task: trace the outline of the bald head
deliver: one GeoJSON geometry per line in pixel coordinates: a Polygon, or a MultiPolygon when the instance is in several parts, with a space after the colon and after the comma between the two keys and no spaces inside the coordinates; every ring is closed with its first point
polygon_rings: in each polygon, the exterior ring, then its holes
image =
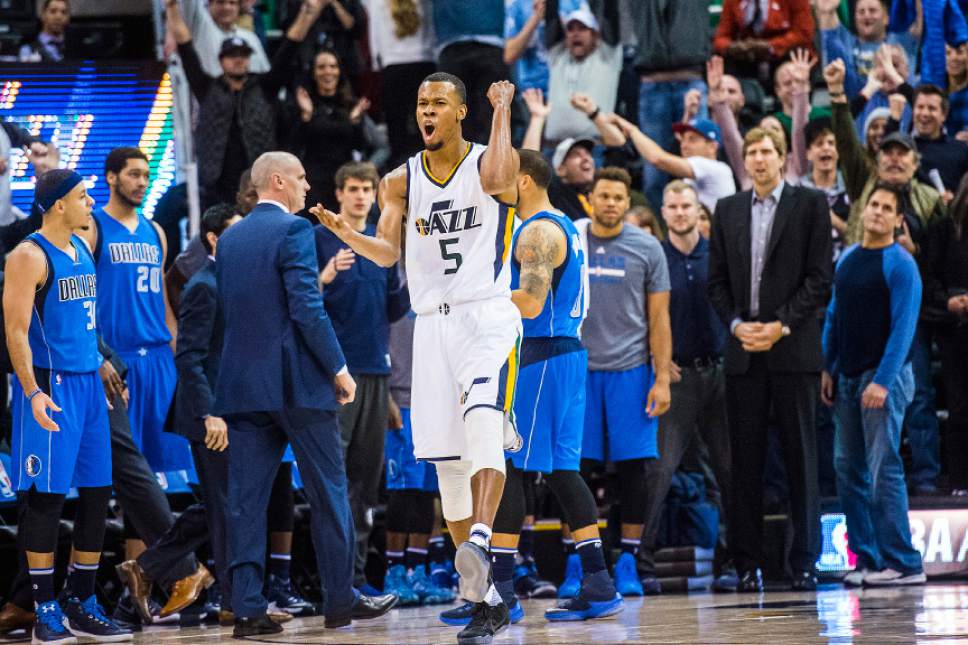
{"type": "Polygon", "coordinates": [[[266,199],[279,202],[287,206],[290,213],[296,213],[304,208],[306,192],[310,189],[306,180],[305,171],[299,159],[289,152],[273,151],[264,153],[253,163],[251,170],[251,180],[260,200],[266,199]]]}

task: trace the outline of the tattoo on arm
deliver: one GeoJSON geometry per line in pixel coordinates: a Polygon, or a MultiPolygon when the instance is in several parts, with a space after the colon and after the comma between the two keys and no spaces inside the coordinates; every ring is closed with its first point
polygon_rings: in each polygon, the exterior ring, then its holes
{"type": "Polygon", "coordinates": [[[527,229],[518,241],[516,254],[521,265],[520,283],[521,289],[540,303],[544,303],[550,289],[556,260],[560,253],[560,236],[539,223],[535,223],[527,229]]]}

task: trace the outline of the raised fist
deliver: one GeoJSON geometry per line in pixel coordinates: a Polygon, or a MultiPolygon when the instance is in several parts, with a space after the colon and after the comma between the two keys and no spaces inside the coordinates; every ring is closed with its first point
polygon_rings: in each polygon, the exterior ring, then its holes
{"type": "Polygon", "coordinates": [[[829,90],[843,91],[843,87],[845,78],[845,65],[842,59],[838,58],[833,61],[824,68],[823,76],[829,90]]]}
{"type": "Polygon", "coordinates": [[[487,96],[493,108],[510,108],[511,102],[513,98],[515,87],[512,82],[504,80],[492,83],[487,92],[487,96]]]}

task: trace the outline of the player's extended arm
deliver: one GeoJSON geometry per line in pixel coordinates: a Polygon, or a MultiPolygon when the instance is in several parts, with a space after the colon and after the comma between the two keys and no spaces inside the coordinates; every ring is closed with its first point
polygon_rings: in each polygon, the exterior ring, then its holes
{"type": "MultiPolygon", "coordinates": [[[[510,117],[511,103],[514,93],[514,85],[508,81],[499,81],[491,85],[487,94],[493,108],[492,126],[487,149],[482,156],[480,167],[480,180],[482,189],[489,195],[500,196],[514,192],[520,164],[518,154],[512,145],[510,127],[510,117]]],[[[516,195],[510,194],[511,199],[506,201],[516,202],[516,195]]]]}
{"type": "MultiPolygon", "coordinates": [[[[28,340],[28,333],[37,289],[46,281],[47,265],[44,253],[31,242],[19,244],[6,259],[3,301],[3,308],[7,347],[11,363],[26,396],[38,389],[33,367],[32,354],[28,340]]],[[[48,407],[60,411],[44,392],[32,397],[31,404],[36,420],[45,429],[55,431],[59,429],[47,413],[48,407]]]]}
{"type": "Polygon", "coordinates": [[[651,417],[659,416],[667,411],[671,403],[670,387],[672,352],[672,336],[669,312],[670,292],[664,291],[647,294],[647,307],[649,339],[649,343],[655,377],[655,382],[648,396],[647,411],[651,417]]]}
{"type": "Polygon", "coordinates": [[[165,283],[165,275],[163,269],[166,261],[167,253],[167,240],[164,232],[157,223],[152,222],[159,237],[160,244],[162,248],[161,274],[160,279],[165,308],[165,322],[171,336],[170,344],[173,354],[176,350],[177,328],[177,320],[170,303],[167,290],[165,283]]]}
{"type": "Polygon", "coordinates": [[[381,214],[377,227],[376,236],[368,236],[358,232],[339,214],[328,210],[318,204],[310,209],[324,227],[332,232],[355,252],[383,267],[392,267],[401,257],[401,226],[406,213],[407,201],[407,166],[401,166],[384,177],[380,184],[378,198],[381,214]]]}
{"type": "Polygon", "coordinates": [[[520,287],[512,292],[512,300],[519,309],[523,318],[535,318],[541,313],[551,286],[554,270],[564,262],[567,246],[564,234],[560,227],[548,221],[538,221],[527,226],[520,234],[515,245],[515,257],[521,265],[520,274],[520,287]]]}

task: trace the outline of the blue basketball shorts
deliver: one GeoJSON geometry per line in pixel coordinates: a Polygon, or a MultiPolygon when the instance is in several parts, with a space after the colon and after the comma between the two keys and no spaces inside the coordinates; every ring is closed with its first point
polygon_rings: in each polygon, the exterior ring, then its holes
{"type": "Polygon", "coordinates": [[[51,418],[60,427],[59,431],[51,432],[40,426],[34,417],[31,406],[18,379],[13,378],[12,397],[12,417],[13,421],[11,467],[11,479],[15,490],[22,491],[35,487],[37,491],[45,493],[67,494],[71,487],[99,487],[112,485],[111,443],[106,396],[98,372],[74,373],[51,371],[34,368],[41,387],[62,410],[58,412],[49,411],[51,418]]]}
{"type": "Polygon", "coordinates": [[[169,345],[164,344],[127,352],[118,352],[128,368],[126,379],[130,395],[128,414],[133,438],[154,472],[163,472],[194,468],[189,441],[182,436],[165,431],[165,424],[174,395],[177,377],[173,354],[169,345]]]}
{"type": "Polygon", "coordinates": [[[418,461],[414,455],[410,408],[400,408],[404,428],[397,430],[388,430],[386,434],[385,447],[386,481],[387,489],[392,490],[414,489],[429,492],[438,492],[438,485],[435,465],[430,461],[418,461]]]}
{"type": "Polygon", "coordinates": [[[600,461],[619,461],[643,458],[654,458],[658,456],[657,445],[658,418],[649,417],[646,412],[648,393],[654,382],[651,366],[643,365],[626,371],[588,371],[585,422],[582,444],[582,458],[600,461]]]}
{"type": "MultiPolygon", "coordinates": [[[[524,365],[520,371],[515,402],[516,426],[523,439],[521,451],[506,454],[520,470],[548,473],[555,471],[577,471],[580,467],[586,398],[587,353],[574,338],[577,349],[524,365]]],[[[528,354],[526,350],[522,352],[522,363],[528,354]]],[[[529,346],[527,338],[523,347],[529,346]]]]}

